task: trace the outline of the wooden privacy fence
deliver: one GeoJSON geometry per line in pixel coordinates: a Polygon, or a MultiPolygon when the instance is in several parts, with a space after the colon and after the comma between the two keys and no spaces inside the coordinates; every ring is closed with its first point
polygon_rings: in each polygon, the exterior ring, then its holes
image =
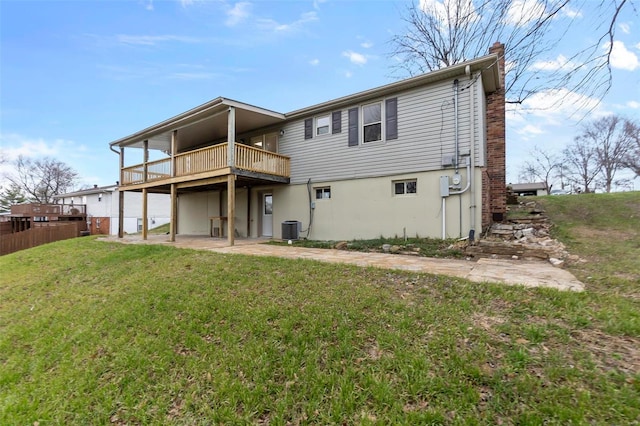
{"type": "Polygon", "coordinates": [[[80,236],[80,232],[87,225],[81,221],[73,221],[75,222],[57,223],[48,223],[47,225],[39,226],[20,232],[0,235],[0,255],[8,254],[13,252],[38,246],[44,244],[80,236]]]}

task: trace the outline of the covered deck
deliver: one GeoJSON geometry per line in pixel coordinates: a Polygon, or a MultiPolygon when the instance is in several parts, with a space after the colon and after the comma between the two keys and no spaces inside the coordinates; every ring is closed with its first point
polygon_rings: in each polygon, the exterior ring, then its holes
{"type": "MultiPolygon", "coordinates": [[[[110,144],[111,150],[120,156],[119,207],[120,226],[118,236],[123,237],[124,191],[138,191],[143,193],[142,217],[142,238],[147,239],[147,192],[171,193],[171,214],[170,241],[174,241],[177,230],[177,198],[179,193],[201,191],[224,187],[227,193],[227,212],[226,217],[228,229],[234,230],[236,191],[237,182],[254,185],[265,184],[289,184],[290,158],[277,153],[277,135],[283,130],[279,127],[285,119],[283,114],[224,98],[219,98],[110,144]],[[125,165],[125,149],[137,148],[142,150],[142,162],[130,165],[125,165]],[[164,154],[165,158],[150,159],[150,151],[164,154]],[[263,135],[263,143],[258,144],[251,142],[263,135]],[[273,137],[267,144],[267,134],[273,137]]],[[[235,236],[232,230],[227,236],[229,245],[233,245],[235,236]]]]}
{"type": "Polygon", "coordinates": [[[238,175],[249,177],[259,177],[266,180],[284,183],[288,183],[290,166],[288,157],[253,147],[234,143],[234,165],[230,167],[228,158],[229,144],[225,142],[212,146],[177,154],[172,158],[151,161],[131,166],[122,169],[121,190],[132,190],[166,185],[174,183],[182,184],[232,173],[238,175]]]}

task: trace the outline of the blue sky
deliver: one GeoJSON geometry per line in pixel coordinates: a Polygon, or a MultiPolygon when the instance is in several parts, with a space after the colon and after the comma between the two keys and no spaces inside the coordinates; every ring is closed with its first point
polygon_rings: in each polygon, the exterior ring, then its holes
{"type": "MultiPolygon", "coordinates": [[[[118,157],[108,149],[108,143],[222,95],[283,113],[395,81],[399,75],[393,71],[389,40],[406,28],[401,16],[408,3],[400,1],[211,1],[189,0],[75,1],[30,1],[4,0],[0,4],[0,146],[3,155],[10,160],[20,154],[31,157],[50,156],[65,162],[79,172],[82,185],[110,185],[118,179],[118,157]]],[[[541,95],[527,100],[536,113],[508,114],[507,181],[515,182],[522,163],[535,146],[558,153],[578,132],[573,101],[539,111],[550,97],[541,95]]],[[[616,29],[613,90],[601,101],[593,99],[591,117],[614,113],[638,120],[640,116],[640,24],[637,13],[627,6],[616,29]]],[[[548,67],[560,66],[570,50],[593,42],[593,4],[587,0],[577,19],[584,19],[543,63],[548,67]]],[[[573,93],[562,92],[554,94],[572,100],[573,93]]],[[[565,24],[558,18],[558,28],[565,24]]]]}

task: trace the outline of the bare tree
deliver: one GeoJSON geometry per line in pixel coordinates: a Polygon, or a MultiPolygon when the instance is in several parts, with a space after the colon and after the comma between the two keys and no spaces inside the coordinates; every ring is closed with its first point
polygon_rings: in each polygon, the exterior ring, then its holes
{"type": "Polygon", "coordinates": [[[625,122],[625,128],[624,132],[631,140],[631,146],[629,152],[624,160],[624,166],[634,172],[636,176],[640,176],[640,125],[630,121],[625,122]]]}
{"type": "Polygon", "coordinates": [[[611,192],[612,185],[616,174],[619,170],[625,168],[625,161],[632,146],[633,141],[630,133],[632,126],[629,121],[613,114],[590,122],[584,125],[582,133],[577,138],[583,143],[594,147],[602,179],[603,187],[606,192],[611,192]]]}
{"type": "Polygon", "coordinates": [[[37,160],[33,160],[20,156],[14,162],[14,172],[6,175],[7,180],[13,185],[21,190],[26,196],[29,201],[41,203],[52,203],[54,195],[58,195],[66,192],[74,186],[77,180],[78,176],[77,172],[64,163],[52,158],[45,158],[37,160]]]}
{"type": "Polygon", "coordinates": [[[596,189],[592,185],[600,171],[600,167],[597,158],[596,150],[589,140],[582,140],[577,136],[572,143],[563,150],[564,164],[564,171],[568,179],[574,185],[574,191],[588,193],[596,189]]]}
{"type": "Polygon", "coordinates": [[[485,55],[489,46],[497,40],[505,44],[505,55],[508,60],[506,82],[507,102],[521,103],[532,94],[546,90],[567,89],[587,96],[601,98],[607,93],[611,85],[610,61],[616,24],[620,11],[626,6],[633,7],[630,0],[601,0],[595,4],[600,21],[593,29],[594,41],[588,48],[573,52],[569,57],[550,58],[546,56],[572,28],[576,21],[584,2],[580,0],[543,0],[533,1],[511,0],[421,0],[408,6],[403,18],[407,25],[407,31],[392,38],[392,56],[397,59],[397,68],[403,74],[413,75],[437,69],[485,55]],[[565,25],[560,35],[549,30],[555,25],[565,25]],[[555,24],[558,17],[562,17],[569,23],[555,24]]]}
{"type": "Polygon", "coordinates": [[[552,153],[543,151],[540,147],[536,147],[531,151],[529,152],[530,160],[525,161],[520,176],[523,177],[528,176],[530,181],[539,180],[543,182],[547,193],[551,190],[553,185],[552,180],[558,175],[562,165],[561,161],[557,156],[552,153]]]}

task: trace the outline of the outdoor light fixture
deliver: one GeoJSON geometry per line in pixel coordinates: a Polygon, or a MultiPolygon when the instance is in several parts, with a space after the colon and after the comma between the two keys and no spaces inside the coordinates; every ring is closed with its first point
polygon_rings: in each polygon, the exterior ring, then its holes
{"type": "Polygon", "coordinates": [[[101,202],[102,198],[102,193],[98,194],[98,201],[101,202]]]}

